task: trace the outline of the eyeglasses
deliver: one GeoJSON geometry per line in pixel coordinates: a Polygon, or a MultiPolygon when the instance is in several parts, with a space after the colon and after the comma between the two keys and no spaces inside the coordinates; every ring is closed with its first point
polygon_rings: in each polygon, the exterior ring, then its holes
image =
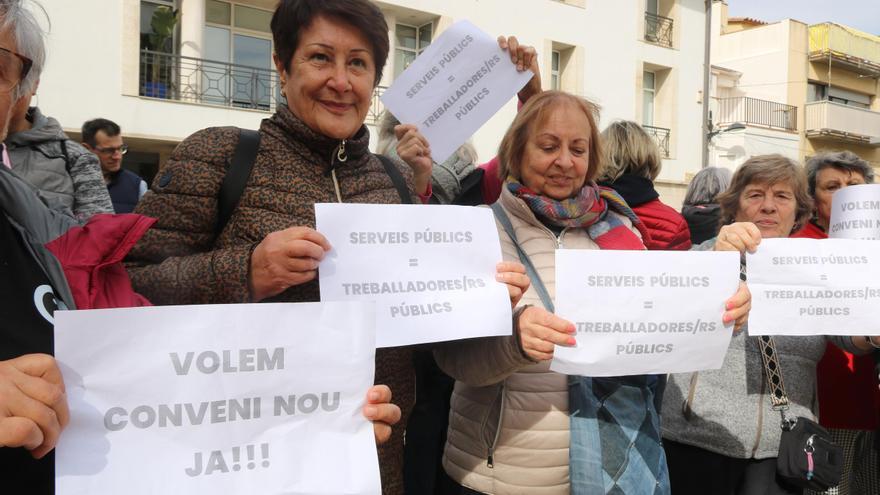
{"type": "Polygon", "coordinates": [[[0,47],[0,92],[7,93],[16,87],[27,75],[32,67],[33,63],[31,59],[5,48],[0,47]]]}
{"type": "Polygon", "coordinates": [[[124,144],[118,147],[105,147],[107,148],[94,147],[93,150],[102,154],[111,155],[115,155],[118,151],[121,155],[125,155],[128,151],[128,146],[124,144]]]}

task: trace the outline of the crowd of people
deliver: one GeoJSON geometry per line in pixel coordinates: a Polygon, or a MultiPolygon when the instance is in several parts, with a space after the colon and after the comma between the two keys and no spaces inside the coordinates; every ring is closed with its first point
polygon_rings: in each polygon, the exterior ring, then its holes
{"type": "Polygon", "coordinates": [[[636,122],[614,121],[600,131],[599,107],[588,99],[558,91],[542,91],[536,51],[511,36],[498,39],[513,64],[533,77],[518,94],[519,110],[491,160],[479,166],[475,148],[467,142],[443,163],[434,163],[429,142],[414,125],[383,116],[378,154],[371,152],[365,119],[389,52],[388,28],[382,12],[368,0],[280,0],[271,21],[275,63],[286,104],[262,122],[246,179],[226,213],[223,197],[233,157],[250,135],[232,126],[200,130],[180,143],[150,186],[121,164],[127,149],[119,125],[101,117],[82,124],[82,143],[68,139],[58,122],[31,104],[46,58],[42,29],[23,0],[0,0],[0,135],[5,143],[0,178],[0,269],[5,280],[0,305],[0,470],[9,493],[54,494],[53,448],[70,419],[62,376],[53,356],[53,311],[155,305],[320,301],[317,268],[332,246],[315,227],[315,202],[491,205],[503,253],[496,279],[507,286],[512,310],[511,335],[376,350],[376,385],[367,391],[363,415],[373,422],[384,494],[697,494],[766,495],[807,493],[777,472],[781,430],[772,390],[765,385],[768,348],[785,375],[789,415],[821,422],[845,453],[843,476],[829,494],[880,494],[880,400],[875,363],[880,337],[865,337],[854,327],[850,337],[752,337],[747,330],[751,300],[744,261],[739,289],[722,304],[731,339],[722,369],[681,374],[608,377],[568,376],[549,370],[555,347],[576,345],[574,324],[554,314],[556,249],[757,251],[763,238],[827,238],[832,193],[846,186],[873,182],[873,168],[851,152],[820,153],[803,166],[781,155],[752,156],[734,172],[709,166],[693,177],[680,212],[662,202],[654,184],[663,164],[656,143],[636,122]]]}

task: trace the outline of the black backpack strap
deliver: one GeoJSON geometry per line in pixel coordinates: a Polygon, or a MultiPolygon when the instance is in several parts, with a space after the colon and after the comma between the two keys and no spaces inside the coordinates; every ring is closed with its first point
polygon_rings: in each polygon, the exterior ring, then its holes
{"type": "Polygon", "coordinates": [[[401,204],[413,204],[412,196],[402,174],[389,158],[378,153],[377,156],[382,163],[386,172],[390,177],[400,197],[401,204]]]}
{"type": "Polygon", "coordinates": [[[220,188],[218,196],[218,207],[217,224],[215,228],[215,237],[220,235],[237,206],[253,168],[260,142],[260,135],[258,131],[245,129],[240,129],[240,136],[232,157],[228,165],[226,174],[220,188]]]}

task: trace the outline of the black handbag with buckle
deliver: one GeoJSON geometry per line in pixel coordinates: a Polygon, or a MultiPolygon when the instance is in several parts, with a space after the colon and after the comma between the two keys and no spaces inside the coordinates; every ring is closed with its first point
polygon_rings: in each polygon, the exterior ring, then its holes
{"type": "Polygon", "coordinates": [[[831,441],[827,430],[815,422],[803,417],[787,417],[785,413],[788,409],[789,401],[785,391],[782,373],[773,339],[768,336],[760,336],[760,342],[765,374],[770,392],[770,396],[773,409],[780,412],[782,431],[777,460],[777,475],[794,486],[819,491],[823,491],[838,485],[841,479],[844,461],[842,448],[831,441]]]}

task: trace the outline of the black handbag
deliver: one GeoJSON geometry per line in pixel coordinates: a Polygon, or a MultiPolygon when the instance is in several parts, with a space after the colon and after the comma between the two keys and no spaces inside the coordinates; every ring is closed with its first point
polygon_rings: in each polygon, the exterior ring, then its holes
{"type": "Polygon", "coordinates": [[[844,461],[842,448],[831,441],[827,430],[815,422],[803,417],[787,417],[785,413],[788,409],[789,401],[785,391],[782,373],[773,339],[768,336],[760,336],[760,342],[765,374],[770,392],[772,407],[780,412],[782,431],[777,460],[777,475],[789,484],[799,487],[819,491],[823,491],[838,485],[841,479],[844,461]]]}

